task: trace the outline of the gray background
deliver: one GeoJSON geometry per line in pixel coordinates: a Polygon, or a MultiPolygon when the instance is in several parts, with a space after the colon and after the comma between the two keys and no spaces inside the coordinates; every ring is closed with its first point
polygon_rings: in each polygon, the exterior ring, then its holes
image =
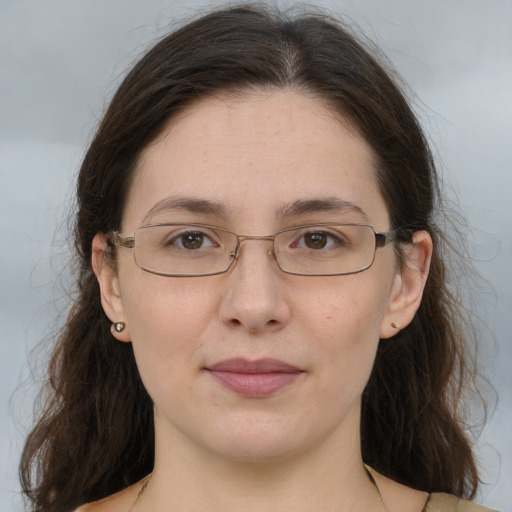
{"type": "MultiPolygon", "coordinates": [[[[16,465],[23,438],[28,428],[34,390],[31,378],[36,377],[44,359],[44,350],[33,354],[31,367],[27,362],[29,351],[55,326],[67,303],[65,291],[67,254],[66,223],[74,178],[86,145],[108,97],[131,62],[175,20],[192,14],[198,6],[215,3],[203,1],[125,0],[0,0],[0,291],[1,407],[0,510],[22,510],[16,475],[16,465]]],[[[446,183],[447,193],[460,206],[470,225],[469,242],[478,270],[490,284],[482,286],[477,306],[484,327],[480,343],[484,366],[500,398],[490,420],[477,443],[477,452],[484,469],[484,485],[479,500],[504,511],[512,511],[512,390],[511,298],[512,282],[512,201],[510,191],[512,184],[512,0],[334,1],[317,2],[339,13],[345,13],[380,46],[414,91],[416,108],[427,129],[446,183]]]]}

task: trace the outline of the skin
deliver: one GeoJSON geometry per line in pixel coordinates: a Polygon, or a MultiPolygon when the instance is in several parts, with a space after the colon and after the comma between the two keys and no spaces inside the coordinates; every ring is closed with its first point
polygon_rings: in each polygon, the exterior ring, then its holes
{"type": "MultiPolygon", "coordinates": [[[[112,322],[126,321],[126,330],[114,334],[118,340],[132,343],[141,377],[154,402],[156,442],[155,467],[152,480],[133,510],[312,511],[383,510],[376,488],[369,482],[361,460],[359,429],[361,396],[372,368],[378,344],[398,332],[392,322],[403,328],[411,321],[420,303],[431,254],[431,239],[426,232],[417,232],[414,244],[406,248],[407,266],[398,270],[393,244],[378,249],[373,266],[361,273],[347,276],[307,277],[284,274],[279,268],[266,241],[245,241],[235,265],[225,274],[195,278],[161,277],[136,267],[131,249],[119,248],[117,271],[105,262],[106,235],[99,233],[93,241],[93,268],[99,280],[105,312],[112,322]],[[294,383],[265,398],[245,398],[221,386],[206,369],[217,362],[234,357],[255,360],[270,356],[298,367],[302,373],[294,383]]],[[[375,178],[375,160],[372,149],[344,120],[333,116],[320,100],[290,91],[262,91],[238,97],[222,96],[200,100],[186,110],[142,153],[123,216],[121,232],[127,237],[146,222],[196,222],[224,227],[244,235],[269,235],[287,227],[316,222],[370,223],[377,231],[389,231],[389,215],[375,178]],[[354,204],[358,208],[279,215],[299,200],[334,198],[354,204]],[[198,213],[182,207],[169,207],[147,214],[164,200],[178,196],[210,201],[222,206],[222,211],[198,213]]],[[[387,510],[420,512],[427,495],[376,476],[387,510]]],[[[126,511],[135,500],[137,485],[81,511],[126,511]]]]}

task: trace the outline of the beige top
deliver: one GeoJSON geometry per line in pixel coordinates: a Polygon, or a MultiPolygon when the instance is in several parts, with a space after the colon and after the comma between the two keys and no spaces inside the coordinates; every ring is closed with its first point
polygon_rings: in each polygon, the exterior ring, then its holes
{"type": "Polygon", "coordinates": [[[459,498],[450,494],[442,493],[433,493],[430,497],[425,507],[424,512],[498,512],[481,505],[476,504],[468,500],[462,499],[459,498]]]}

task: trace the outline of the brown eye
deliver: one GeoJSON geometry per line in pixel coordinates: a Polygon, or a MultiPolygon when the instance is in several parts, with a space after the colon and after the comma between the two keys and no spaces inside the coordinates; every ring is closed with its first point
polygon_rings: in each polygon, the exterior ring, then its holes
{"type": "Polygon", "coordinates": [[[193,250],[200,249],[203,245],[205,237],[204,233],[198,232],[189,232],[191,233],[186,233],[180,236],[179,240],[181,241],[181,246],[186,249],[193,250]]]}
{"type": "Polygon", "coordinates": [[[187,225],[181,229],[176,229],[174,225],[162,225],[157,227],[163,231],[160,242],[157,244],[167,250],[178,250],[183,252],[181,253],[203,252],[207,250],[219,247],[218,238],[213,230],[205,231],[194,229],[196,227],[191,225],[189,230],[187,225]],[[164,230],[170,230],[167,234],[164,230]]]}
{"type": "Polygon", "coordinates": [[[313,233],[308,233],[304,235],[304,242],[306,246],[311,249],[321,249],[325,248],[328,242],[328,235],[325,233],[315,232],[311,232],[313,233]]]}

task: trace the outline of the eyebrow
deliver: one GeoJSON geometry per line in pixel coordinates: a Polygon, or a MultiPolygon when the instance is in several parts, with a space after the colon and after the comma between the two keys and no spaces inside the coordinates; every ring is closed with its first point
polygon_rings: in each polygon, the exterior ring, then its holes
{"type": "Polygon", "coordinates": [[[337,197],[327,197],[325,198],[301,199],[294,202],[279,209],[278,213],[279,217],[284,218],[306,215],[312,213],[317,213],[321,212],[341,214],[342,213],[356,213],[363,217],[366,222],[370,222],[368,216],[361,207],[354,203],[337,197]]]}
{"type": "Polygon", "coordinates": [[[207,215],[214,215],[226,218],[227,214],[225,207],[219,203],[207,200],[184,196],[169,196],[159,201],[148,211],[143,220],[143,223],[147,223],[155,215],[163,211],[174,209],[183,210],[191,213],[207,215]]]}
{"type": "MultiPolygon", "coordinates": [[[[281,219],[302,216],[313,213],[331,213],[342,214],[354,212],[363,217],[364,221],[369,222],[369,218],[362,208],[353,202],[336,197],[326,197],[324,198],[300,199],[282,207],[277,210],[277,217],[281,219]]],[[[152,217],[161,212],[174,209],[183,210],[190,213],[216,216],[224,218],[228,217],[226,208],[220,203],[203,199],[185,196],[169,196],[159,201],[148,211],[143,220],[143,223],[147,223],[152,217]]]]}

